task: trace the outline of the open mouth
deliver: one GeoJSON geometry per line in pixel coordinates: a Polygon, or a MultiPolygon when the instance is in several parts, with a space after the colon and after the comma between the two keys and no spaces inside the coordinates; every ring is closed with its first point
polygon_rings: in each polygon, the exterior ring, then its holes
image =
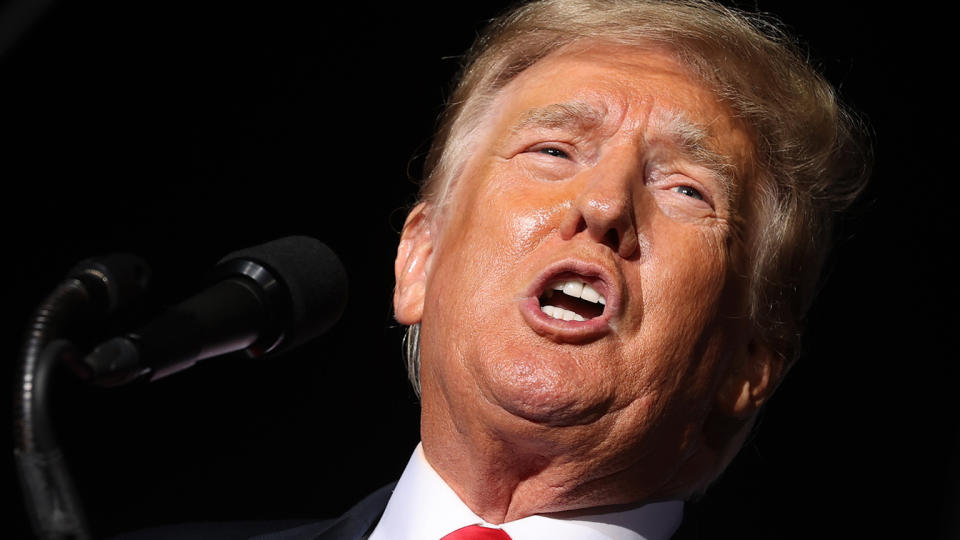
{"type": "Polygon", "coordinates": [[[579,279],[573,278],[558,280],[551,282],[539,298],[540,310],[551,318],[567,321],[586,321],[601,316],[606,304],[606,299],[589,284],[579,279]]]}
{"type": "Polygon", "coordinates": [[[579,344],[602,338],[615,329],[610,323],[615,320],[621,308],[621,299],[617,285],[621,281],[617,272],[599,264],[573,259],[566,259],[547,266],[529,286],[519,305],[521,315],[534,332],[552,341],[559,343],[579,344]]]}

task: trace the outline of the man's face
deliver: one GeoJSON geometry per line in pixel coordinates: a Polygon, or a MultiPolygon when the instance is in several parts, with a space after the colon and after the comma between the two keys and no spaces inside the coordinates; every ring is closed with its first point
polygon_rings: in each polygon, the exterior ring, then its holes
{"type": "Polygon", "coordinates": [[[549,56],[517,76],[497,95],[479,132],[465,151],[469,155],[446,208],[426,210],[425,231],[410,241],[420,247],[422,304],[403,299],[407,285],[398,259],[398,318],[405,324],[422,320],[421,339],[424,447],[429,458],[431,441],[446,437],[515,439],[521,447],[600,475],[632,470],[631,479],[665,483],[697,445],[706,419],[728,374],[731,358],[748,347],[730,272],[731,230],[741,196],[743,175],[751,149],[748,137],[716,99],[669,56],[657,52],[609,46],[596,46],[549,56]]]}

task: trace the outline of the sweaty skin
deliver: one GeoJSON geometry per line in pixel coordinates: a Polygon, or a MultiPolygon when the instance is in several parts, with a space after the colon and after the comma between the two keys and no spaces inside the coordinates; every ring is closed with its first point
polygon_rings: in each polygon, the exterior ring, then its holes
{"type": "Polygon", "coordinates": [[[401,324],[421,323],[422,438],[426,459],[469,506],[487,521],[499,523],[534,514],[683,497],[724,460],[731,429],[747,421],[772,388],[771,357],[742,321],[737,281],[730,269],[732,226],[742,199],[752,147],[746,132],[717,100],[665,52],[594,43],[553,53],[516,77],[497,96],[478,135],[467,150],[470,156],[442,213],[425,203],[410,213],[398,253],[395,310],[401,324]],[[538,297],[557,275],[581,276],[607,298],[602,316],[582,322],[556,320],[540,311],[538,297]]]}

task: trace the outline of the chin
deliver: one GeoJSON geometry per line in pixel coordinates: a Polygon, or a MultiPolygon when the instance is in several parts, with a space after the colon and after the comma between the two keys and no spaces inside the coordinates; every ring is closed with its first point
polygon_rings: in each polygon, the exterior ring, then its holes
{"type": "Polygon", "coordinates": [[[531,423],[551,427],[583,425],[593,422],[608,412],[613,401],[610,390],[601,380],[590,380],[589,374],[582,373],[580,369],[581,364],[570,358],[546,358],[541,354],[517,358],[515,350],[512,357],[491,363],[488,373],[481,385],[481,391],[489,402],[514,416],[531,423]]]}

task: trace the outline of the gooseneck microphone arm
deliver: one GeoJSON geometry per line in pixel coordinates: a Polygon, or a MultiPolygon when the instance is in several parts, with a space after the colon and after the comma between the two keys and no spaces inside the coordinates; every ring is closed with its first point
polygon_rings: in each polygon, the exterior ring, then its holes
{"type": "Polygon", "coordinates": [[[30,370],[24,372],[18,392],[17,424],[22,426],[14,450],[14,454],[29,519],[35,535],[40,539],[91,538],[86,518],[63,454],[57,442],[47,410],[47,393],[52,372],[57,365],[62,364],[64,356],[72,353],[73,347],[69,340],[58,339],[49,343],[36,355],[31,358],[30,370]]]}
{"type": "Polygon", "coordinates": [[[69,277],[57,286],[39,306],[30,322],[18,367],[16,392],[14,398],[14,454],[27,512],[36,536],[41,539],[90,538],[87,523],[70,475],[56,439],[47,410],[47,394],[52,371],[74,352],[72,344],[67,338],[87,321],[104,317],[137,297],[146,285],[149,273],[144,262],[131,255],[120,254],[82,262],[70,272],[69,277]]]}

